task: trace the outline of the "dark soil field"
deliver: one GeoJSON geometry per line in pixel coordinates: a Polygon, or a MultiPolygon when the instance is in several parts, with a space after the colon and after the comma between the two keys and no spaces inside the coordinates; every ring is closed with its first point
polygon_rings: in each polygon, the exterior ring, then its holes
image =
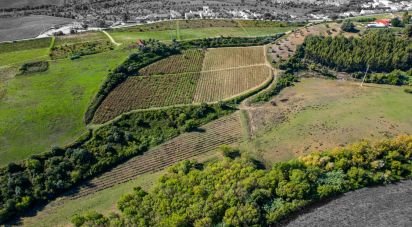
{"type": "Polygon", "coordinates": [[[4,18],[0,18],[0,42],[5,41],[18,40],[22,39],[35,38],[43,32],[54,26],[59,25],[67,24],[72,22],[72,19],[56,17],[37,15],[21,17],[4,18]]]}
{"type": "Polygon", "coordinates": [[[295,219],[284,225],[289,227],[312,226],[360,226],[364,227],[369,226],[373,227],[398,226],[412,226],[412,181],[408,180],[400,183],[370,188],[366,188],[344,194],[344,195],[321,206],[318,205],[308,209],[305,214],[301,214],[295,219]]]}

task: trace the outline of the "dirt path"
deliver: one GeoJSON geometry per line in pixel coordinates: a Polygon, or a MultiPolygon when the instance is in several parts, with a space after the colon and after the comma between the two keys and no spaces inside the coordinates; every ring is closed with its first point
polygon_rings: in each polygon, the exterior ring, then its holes
{"type": "Polygon", "coordinates": [[[360,226],[365,227],[408,226],[412,226],[412,180],[393,184],[370,188],[366,188],[344,194],[344,195],[325,204],[311,207],[304,213],[300,212],[296,218],[285,225],[290,227],[311,226],[360,226]]]}
{"type": "Polygon", "coordinates": [[[106,31],[102,30],[102,34],[103,33],[110,39],[111,43],[112,43],[117,46],[120,46],[121,44],[116,42],[112,36],[108,33],[106,31]]]}

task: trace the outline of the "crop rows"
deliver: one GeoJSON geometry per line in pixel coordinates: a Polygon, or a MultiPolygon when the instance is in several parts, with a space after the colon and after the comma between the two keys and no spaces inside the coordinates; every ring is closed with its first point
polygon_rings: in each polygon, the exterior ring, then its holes
{"type": "Polygon", "coordinates": [[[264,48],[260,46],[261,47],[248,47],[224,48],[208,49],[205,55],[205,59],[204,59],[202,71],[206,71],[220,69],[232,68],[242,66],[247,66],[261,64],[265,64],[264,53],[264,48]]]}
{"type": "Polygon", "coordinates": [[[124,82],[118,86],[109,94],[96,111],[93,121],[95,123],[103,123],[123,113],[136,109],[142,109],[154,107],[158,107],[192,103],[192,98],[195,91],[197,82],[199,77],[199,73],[189,73],[185,74],[143,77],[139,76],[129,78],[124,82]]]}
{"type": "Polygon", "coordinates": [[[105,173],[99,177],[95,178],[84,184],[80,188],[68,193],[63,199],[76,199],[113,186],[122,183],[132,180],[139,175],[146,173],[159,171],[177,162],[193,158],[197,156],[216,149],[222,145],[238,143],[243,139],[239,113],[235,113],[212,122],[202,127],[198,132],[194,132],[183,134],[139,156],[137,156],[105,173]]]}
{"type": "Polygon", "coordinates": [[[145,76],[165,74],[172,74],[188,72],[200,72],[202,68],[202,64],[204,57],[204,52],[201,50],[187,50],[183,54],[172,56],[145,67],[139,71],[139,75],[145,76]]]}
{"type": "Polygon", "coordinates": [[[259,66],[253,66],[235,69],[207,72],[202,73],[199,79],[193,101],[196,103],[217,101],[235,96],[253,88],[258,86],[266,81],[271,74],[270,69],[264,65],[259,66]]]}

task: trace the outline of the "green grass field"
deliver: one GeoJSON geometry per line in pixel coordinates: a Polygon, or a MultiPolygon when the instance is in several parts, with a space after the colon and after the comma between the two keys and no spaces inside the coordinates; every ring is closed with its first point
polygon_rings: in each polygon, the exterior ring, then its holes
{"type": "Polygon", "coordinates": [[[410,115],[412,108],[412,95],[405,93],[401,87],[367,84],[361,88],[358,83],[340,81],[316,79],[304,79],[293,87],[285,89],[279,96],[274,99],[277,105],[276,107],[266,104],[268,109],[253,115],[255,127],[259,129],[254,139],[242,145],[256,151],[257,155],[267,162],[274,162],[284,160],[316,150],[322,150],[355,142],[364,139],[375,140],[400,134],[412,134],[412,119],[410,115]],[[267,122],[266,127],[257,122],[267,122]]]}
{"type": "Polygon", "coordinates": [[[125,44],[134,42],[139,39],[150,39],[148,38],[157,39],[163,41],[172,41],[173,39],[182,40],[188,40],[206,38],[210,37],[229,36],[233,36],[250,37],[259,36],[274,35],[274,34],[288,31],[293,29],[296,27],[243,27],[245,28],[237,27],[210,27],[206,28],[196,28],[172,30],[154,31],[137,32],[133,31],[109,31],[110,35],[118,42],[125,44]]]}
{"type": "Polygon", "coordinates": [[[0,100],[0,165],[25,158],[32,154],[44,152],[54,145],[62,146],[75,140],[85,129],[83,122],[84,113],[90,101],[107,75],[108,71],[121,63],[129,53],[118,50],[89,56],[73,61],[67,59],[51,62],[48,71],[27,76],[18,76],[8,80],[5,85],[5,93],[0,100]]]}

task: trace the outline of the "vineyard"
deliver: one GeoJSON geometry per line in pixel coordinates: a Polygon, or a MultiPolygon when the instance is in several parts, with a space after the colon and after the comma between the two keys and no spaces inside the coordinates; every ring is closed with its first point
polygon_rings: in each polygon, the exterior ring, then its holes
{"type": "Polygon", "coordinates": [[[80,188],[66,194],[63,199],[76,199],[113,186],[133,179],[139,175],[146,173],[159,171],[171,165],[180,161],[190,159],[194,157],[216,149],[220,146],[232,144],[240,142],[243,138],[240,120],[239,113],[234,113],[229,116],[219,119],[201,127],[199,130],[181,135],[155,148],[120,165],[98,177],[86,183],[80,188]]]}
{"type": "Polygon", "coordinates": [[[208,72],[202,72],[199,81],[197,85],[195,94],[193,99],[195,103],[208,102],[218,101],[224,99],[229,98],[254,88],[260,85],[266,81],[271,75],[271,70],[266,66],[263,65],[259,66],[253,66],[234,69],[208,72]]]}
{"type": "Polygon", "coordinates": [[[210,49],[205,51],[196,49],[188,50],[179,55],[175,55],[164,59],[145,67],[139,71],[139,76],[131,77],[119,85],[109,94],[98,108],[93,119],[93,123],[103,123],[116,117],[123,113],[138,109],[143,109],[176,105],[209,102],[214,102],[233,97],[258,87],[267,81],[271,76],[271,70],[265,65],[264,48],[260,46],[258,47],[234,48],[222,48],[210,49]]]}
{"type": "Polygon", "coordinates": [[[202,64],[204,57],[204,52],[201,50],[188,50],[179,55],[172,56],[145,67],[139,71],[139,75],[145,76],[165,74],[174,74],[188,72],[200,72],[202,68],[202,64]]]}
{"type": "Polygon", "coordinates": [[[123,113],[136,109],[143,109],[153,107],[158,107],[175,105],[180,104],[190,104],[195,91],[197,82],[199,77],[199,73],[189,73],[185,74],[143,77],[139,76],[129,78],[113,90],[98,108],[95,114],[93,121],[95,123],[103,123],[123,113]]]}
{"type": "Polygon", "coordinates": [[[212,70],[233,68],[237,67],[244,66],[256,65],[265,63],[264,54],[264,48],[260,46],[258,47],[247,47],[225,48],[220,48],[208,49],[205,55],[205,59],[204,59],[202,71],[208,71],[212,70]]]}

